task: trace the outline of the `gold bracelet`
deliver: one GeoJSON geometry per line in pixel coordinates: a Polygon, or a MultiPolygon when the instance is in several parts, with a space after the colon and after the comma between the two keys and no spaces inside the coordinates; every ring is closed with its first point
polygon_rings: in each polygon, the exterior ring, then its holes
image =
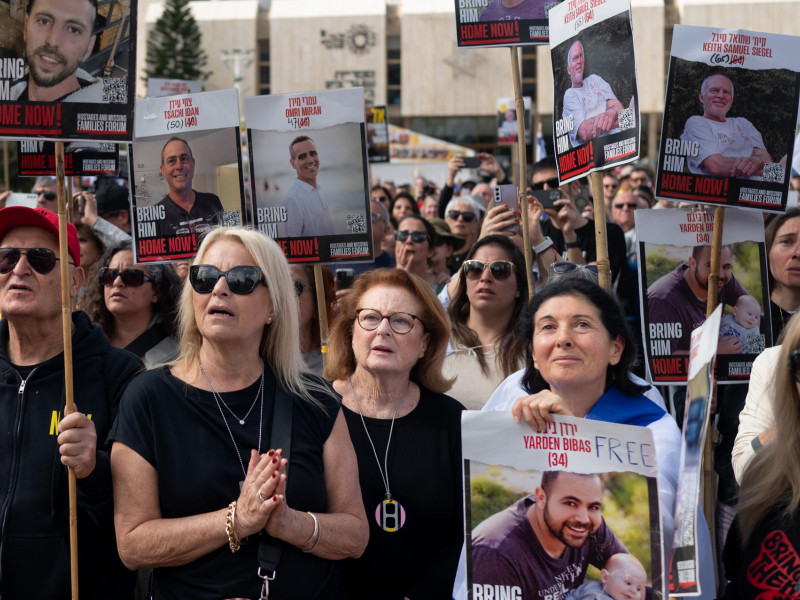
{"type": "MultiPolygon", "coordinates": [[[[314,528],[312,533],[310,537],[302,545],[295,546],[305,552],[310,552],[310,550],[304,550],[304,548],[316,540],[318,544],[320,529],[318,516],[311,512],[306,513],[312,517],[314,524],[314,528]]],[[[313,547],[316,547],[316,543],[315,543],[313,547]]]]}
{"type": "Polygon", "coordinates": [[[232,553],[238,552],[242,544],[235,531],[235,517],[236,501],[232,501],[228,506],[226,514],[226,532],[230,549],[232,553]]]}

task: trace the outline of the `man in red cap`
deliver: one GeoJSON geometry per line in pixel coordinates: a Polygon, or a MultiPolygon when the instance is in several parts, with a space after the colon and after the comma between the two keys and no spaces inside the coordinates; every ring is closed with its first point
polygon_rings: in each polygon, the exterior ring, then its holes
{"type": "MultiPolygon", "coordinates": [[[[81,311],[72,312],[72,342],[75,412],[65,416],[64,365],[57,214],[42,208],[11,207],[0,210],[0,426],[0,537],[0,598],[70,598],[69,514],[67,466],[74,468],[77,479],[80,599],[131,598],[134,577],[118,560],[114,535],[108,435],[121,394],[132,377],[141,369],[141,363],[131,354],[111,347],[99,328],[81,311]]],[[[68,224],[69,278],[65,283],[73,301],[86,276],[80,266],[80,250],[75,226],[68,224]]]]}

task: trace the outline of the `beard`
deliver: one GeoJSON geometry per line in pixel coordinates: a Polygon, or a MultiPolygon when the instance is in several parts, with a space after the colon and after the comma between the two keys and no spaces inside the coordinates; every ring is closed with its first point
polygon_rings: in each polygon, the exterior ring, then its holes
{"type": "Polygon", "coordinates": [[[583,546],[591,535],[595,533],[596,527],[591,520],[585,523],[575,520],[566,520],[560,523],[556,522],[550,514],[546,502],[543,513],[545,523],[551,535],[558,539],[567,546],[574,548],[579,548],[583,546]],[[569,531],[568,527],[578,528],[585,527],[585,535],[579,537],[569,531]]]}
{"type": "Polygon", "coordinates": [[[70,62],[56,49],[45,45],[37,48],[27,54],[27,61],[31,78],[36,85],[40,87],[47,88],[55,86],[61,83],[74,74],[77,70],[80,64],[80,60],[70,62]],[[54,64],[51,70],[47,71],[41,71],[39,65],[35,58],[46,54],[49,58],[57,60],[59,64],[54,64]]]}

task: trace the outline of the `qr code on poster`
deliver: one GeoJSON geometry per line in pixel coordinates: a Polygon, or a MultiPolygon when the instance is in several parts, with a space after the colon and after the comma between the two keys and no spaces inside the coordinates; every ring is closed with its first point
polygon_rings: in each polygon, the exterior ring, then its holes
{"type": "Polygon", "coordinates": [[[783,182],[785,173],[784,167],[781,163],[764,163],[763,180],[771,182],[783,182]]]}
{"type": "Polygon", "coordinates": [[[227,227],[230,226],[237,226],[241,225],[241,213],[238,209],[233,211],[222,211],[222,225],[227,227]]]}
{"type": "Polygon", "coordinates": [[[366,232],[366,220],[363,214],[347,214],[347,227],[349,233],[362,233],[366,232]]]}
{"type": "Polygon", "coordinates": [[[102,83],[102,102],[117,103],[126,103],[128,99],[126,80],[122,78],[103,78],[102,83]]]}
{"type": "Polygon", "coordinates": [[[624,130],[631,129],[635,127],[635,115],[634,108],[625,108],[627,109],[620,110],[618,114],[619,126],[619,130],[624,130]]]}

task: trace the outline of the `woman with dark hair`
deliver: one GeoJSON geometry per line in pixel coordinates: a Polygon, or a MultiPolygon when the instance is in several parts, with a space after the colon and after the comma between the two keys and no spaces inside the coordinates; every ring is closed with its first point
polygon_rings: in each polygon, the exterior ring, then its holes
{"type": "MultiPolygon", "coordinates": [[[[636,360],[636,348],[622,308],[617,300],[593,282],[582,278],[570,277],[550,283],[530,301],[521,317],[519,335],[529,344],[525,370],[510,377],[500,385],[483,410],[511,410],[514,420],[524,420],[534,429],[541,431],[552,421],[552,413],[617,423],[648,427],[653,433],[659,476],[659,495],[664,535],[665,556],[669,556],[671,549],[680,452],[681,434],[676,422],[652,394],[655,389],[630,372],[636,360]]],[[[710,539],[706,528],[698,528],[701,577],[705,597],[712,597],[715,590],[710,539]]]]}
{"type": "Polygon", "coordinates": [[[445,361],[444,371],[447,376],[458,377],[450,393],[469,409],[480,409],[499,383],[523,364],[526,345],[525,338],[514,334],[514,324],[518,319],[526,301],[527,293],[524,257],[508,237],[501,235],[489,235],[477,241],[465,257],[448,311],[451,327],[450,351],[445,361]]]}
{"type": "MultiPolygon", "coordinates": [[[[295,290],[298,300],[298,311],[300,334],[300,348],[304,361],[310,370],[317,375],[322,375],[323,359],[321,349],[321,331],[318,307],[316,298],[314,270],[311,265],[289,265],[295,290]]],[[[334,317],[334,310],[336,299],[336,293],[333,273],[326,267],[322,267],[322,274],[327,322],[332,325],[334,317]]]]}
{"type": "Polygon", "coordinates": [[[170,266],[160,264],[134,265],[131,242],[124,242],[109,249],[104,255],[95,281],[93,294],[94,302],[90,308],[92,320],[100,325],[113,346],[125,349],[140,357],[148,368],[177,357],[178,346],[175,336],[175,314],[180,285],[176,274],[170,266]]]}
{"type": "Polygon", "coordinates": [[[428,271],[429,262],[433,254],[436,242],[436,233],[434,228],[426,219],[414,214],[404,216],[394,232],[395,240],[395,255],[397,268],[404,270],[419,277],[429,284],[432,288],[436,286],[436,276],[428,271]]]}
{"type": "Polygon", "coordinates": [[[415,199],[409,193],[401,192],[394,199],[392,203],[390,212],[392,217],[398,222],[407,215],[411,214],[420,215],[419,207],[415,199]]]}
{"type": "Polygon", "coordinates": [[[768,259],[771,319],[774,341],[778,338],[779,334],[791,316],[800,306],[800,208],[792,207],[772,220],[764,232],[768,259]]]}
{"type": "Polygon", "coordinates": [[[369,517],[370,537],[363,557],[342,563],[350,600],[450,598],[463,536],[463,506],[460,437],[461,405],[445,393],[452,383],[441,372],[449,332],[445,312],[430,287],[418,278],[400,269],[377,269],[360,275],[344,302],[331,334],[329,358],[325,372],[342,398],[342,408],[356,452],[361,492],[369,517]]]}

